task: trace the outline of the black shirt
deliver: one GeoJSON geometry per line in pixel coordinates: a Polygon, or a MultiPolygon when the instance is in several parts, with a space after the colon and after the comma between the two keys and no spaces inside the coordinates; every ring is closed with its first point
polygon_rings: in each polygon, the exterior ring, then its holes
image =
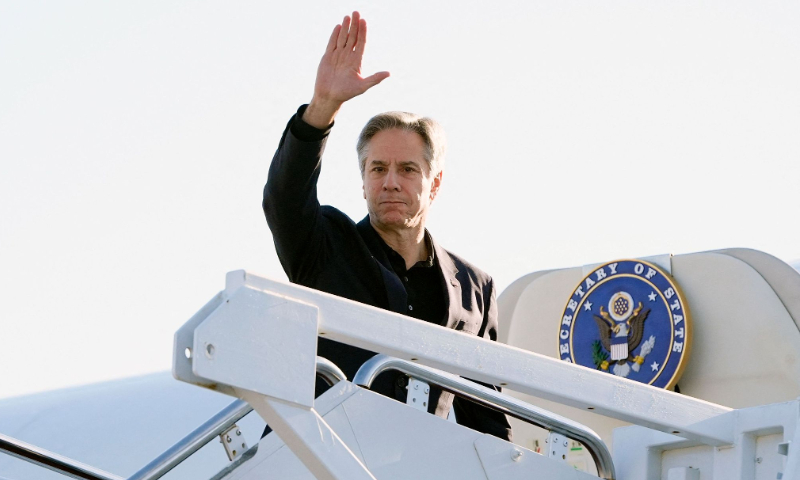
{"type": "Polygon", "coordinates": [[[408,296],[406,315],[415,318],[439,325],[445,326],[447,314],[442,283],[440,269],[436,268],[437,264],[429,233],[425,231],[425,243],[429,254],[427,258],[414,264],[410,269],[406,269],[406,263],[402,256],[383,242],[384,249],[395,272],[402,281],[408,296]]]}

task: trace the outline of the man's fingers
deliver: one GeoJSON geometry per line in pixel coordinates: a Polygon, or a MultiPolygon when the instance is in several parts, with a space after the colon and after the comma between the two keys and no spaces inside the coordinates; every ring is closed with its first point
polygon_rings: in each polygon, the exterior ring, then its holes
{"type": "Polygon", "coordinates": [[[337,43],[337,48],[344,48],[346,43],[350,25],[351,24],[351,20],[349,16],[345,16],[338,34],[337,43]]]}
{"type": "Polygon", "coordinates": [[[347,50],[350,52],[357,43],[359,35],[360,15],[358,11],[354,11],[352,18],[351,26],[347,40],[346,45],[347,50]]]}
{"type": "Polygon", "coordinates": [[[329,39],[328,44],[326,48],[326,52],[329,53],[333,51],[336,47],[336,45],[340,29],[341,29],[341,25],[336,25],[333,30],[329,39]]]}
{"type": "Polygon", "coordinates": [[[381,71],[383,72],[378,72],[364,79],[364,81],[369,85],[368,89],[380,83],[391,75],[388,71],[381,71]]]}
{"type": "Polygon", "coordinates": [[[360,19],[359,23],[358,34],[357,42],[355,46],[355,51],[359,56],[363,56],[365,49],[366,42],[367,38],[367,25],[366,20],[360,19]]]}

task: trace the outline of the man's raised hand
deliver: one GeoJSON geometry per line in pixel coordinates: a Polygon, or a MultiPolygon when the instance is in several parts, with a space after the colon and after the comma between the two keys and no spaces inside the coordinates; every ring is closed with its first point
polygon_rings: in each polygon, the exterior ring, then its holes
{"type": "Polygon", "coordinates": [[[367,31],[366,21],[360,18],[359,12],[353,12],[353,17],[345,16],[343,23],[334,28],[323,56],[318,67],[314,93],[311,103],[304,113],[303,120],[307,123],[318,128],[324,128],[331,124],[336,114],[343,103],[363,93],[389,76],[389,72],[379,72],[365,78],[361,77],[361,64],[365,48],[367,31]]]}

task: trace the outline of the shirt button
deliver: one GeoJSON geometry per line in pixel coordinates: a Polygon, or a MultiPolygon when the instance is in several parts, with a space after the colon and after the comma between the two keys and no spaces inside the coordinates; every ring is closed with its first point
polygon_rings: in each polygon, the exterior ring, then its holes
{"type": "Polygon", "coordinates": [[[409,311],[413,311],[413,305],[409,305],[408,307],[409,311]]]}
{"type": "Polygon", "coordinates": [[[408,277],[406,276],[404,276],[403,279],[404,282],[408,282],[408,277]]]}

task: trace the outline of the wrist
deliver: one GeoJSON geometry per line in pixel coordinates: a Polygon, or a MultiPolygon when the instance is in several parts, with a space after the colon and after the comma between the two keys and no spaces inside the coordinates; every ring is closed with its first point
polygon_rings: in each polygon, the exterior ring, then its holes
{"type": "Polygon", "coordinates": [[[342,103],[337,101],[323,100],[314,96],[303,114],[303,121],[312,126],[319,129],[324,129],[330,126],[333,122],[336,115],[341,107],[342,103]]]}

